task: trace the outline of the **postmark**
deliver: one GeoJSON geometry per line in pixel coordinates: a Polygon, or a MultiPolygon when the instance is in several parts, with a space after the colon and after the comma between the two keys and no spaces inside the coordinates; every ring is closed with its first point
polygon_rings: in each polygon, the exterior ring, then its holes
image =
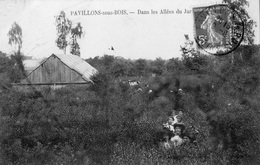
{"type": "Polygon", "coordinates": [[[220,56],[229,54],[233,51],[239,46],[243,39],[244,33],[244,24],[238,12],[231,8],[227,5],[223,4],[217,4],[219,5],[214,5],[203,7],[199,7],[193,8],[194,24],[194,34],[195,40],[197,44],[197,48],[199,51],[202,50],[207,53],[213,55],[220,56]]]}

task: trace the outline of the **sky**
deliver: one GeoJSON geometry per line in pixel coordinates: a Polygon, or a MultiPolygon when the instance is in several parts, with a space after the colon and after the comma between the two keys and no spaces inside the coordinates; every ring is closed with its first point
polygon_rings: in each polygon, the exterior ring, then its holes
{"type": "MultiPolygon", "coordinates": [[[[221,2],[221,0],[140,0],[54,0],[0,0],[0,51],[10,54],[15,48],[8,44],[8,38],[7,34],[13,22],[16,21],[21,27],[23,31],[23,41],[22,50],[23,54],[37,59],[50,56],[53,53],[61,54],[63,51],[58,49],[55,43],[57,37],[55,23],[55,16],[59,14],[61,10],[65,11],[67,18],[71,20],[75,27],[79,21],[83,28],[84,34],[83,38],[79,39],[79,43],[81,50],[81,57],[85,59],[106,54],[118,56],[129,59],[155,59],[159,57],[163,59],[168,59],[181,56],[180,45],[184,45],[185,39],[184,34],[188,34],[192,40],[194,35],[193,26],[193,13],[184,13],[185,9],[188,11],[195,7],[210,5],[221,2]],[[103,14],[97,15],[87,15],[87,12],[99,11],[105,12],[123,11],[124,15],[107,15],[103,14]],[[164,9],[170,11],[174,11],[174,14],[161,14],[160,11],[164,9]],[[182,10],[182,13],[176,14],[177,9],[182,10]],[[85,15],[78,14],[85,10],[85,15]],[[152,14],[151,10],[159,12],[152,14]],[[112,46],[114,51],[109,50],[112,46]]],[[[257,26],[255,29],[255,43],[259,45],[259,5],[259,0],[248,0],[250,5],[247,10],[252,19],[256,22],[257,26]]],[[[69,46],[66,51],[69,53],[69,46]]]]}

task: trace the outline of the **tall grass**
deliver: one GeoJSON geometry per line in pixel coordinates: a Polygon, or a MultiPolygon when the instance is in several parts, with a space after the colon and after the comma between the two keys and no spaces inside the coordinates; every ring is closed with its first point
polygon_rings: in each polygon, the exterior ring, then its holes
{"type": "Polygon", "coordinates": [[[0,102],[1,107],[0,112],[0,141],[1,145],[0,160],[2,164],[114,164],[193,164],[207,165],[216,164],[247,164],[259,161],[259,132],[260,126],[258,121],[259,113],[259,98],[254,94],[247,94],[244,101],[240,97],[229,85],[225,83],[216,90],[210,90],[205,82],[206,78],[196,76],[181,77],[181,86],[186,91],[181,95],[168,91],[176,89],[176,79],[172,77],[158,77],[154,80],[149,80],[155,93],[148,93],[146,89],[141,92],[135,92],[135,89],[106,79],[107,85],[102,84],[101,80],[99,88],[73,87],[68,87],[56,90],[32,91],[23,92],[14,90],[2,92],[0,102]],[[166,151],[159,147],[160,137],[163,123],[176,105],[177,100],[179,109],[184,112],[184,121],[187,126],[194,125],[199,128],[200,133],[198,146],[190,145],[183,146],[177,149],[166,151]]]}

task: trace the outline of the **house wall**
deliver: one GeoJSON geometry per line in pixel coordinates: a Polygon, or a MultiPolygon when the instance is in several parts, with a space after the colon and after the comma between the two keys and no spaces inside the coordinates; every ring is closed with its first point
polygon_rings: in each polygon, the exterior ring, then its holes
{"type": "MultiPolygon", "coordinates": [[[[12,83],[12,88],[16,89],[17,90],[25,92],[32,91],[40,91],[47,90],[51,89],[49,90],[54,90],[66,87],[74,87],[72,88],[79,87],[89,87],[90,85],[90,83],[80,84],[81,83],[69,84],[57,84],[59,85],[53,84],[24,84],[16,83],[12,83]]],[[[0,88],[0,92],[1,94],[1,90],[0,88]]]]}
{"type": "Polygon", "coordinates": [[[86,82],[82,77],[82,76],[75,71],[70,68],[63,63],[55,56],[51,56],[41,65],[28,75],[27,80],[27,82],[23,81],[22,83],[32,83],[30,84],[39,83],[69,83],[82,82],[86,82]]]}

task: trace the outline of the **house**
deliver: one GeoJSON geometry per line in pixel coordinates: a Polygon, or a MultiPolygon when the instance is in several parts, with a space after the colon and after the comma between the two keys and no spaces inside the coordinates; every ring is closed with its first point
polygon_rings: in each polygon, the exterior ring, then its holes
{"type": "Polygon", "coordinates": [[[90,78],[92,78],[90,77],[98,72],[98,71],[84,60],[78,56],[73,55],[61,54],[53,54],[44,60],[28,74],[26,78],[21,81],[22,86],[23,85],[54,85],[79,84],[87,84],[92,82],[90,78]]]}

